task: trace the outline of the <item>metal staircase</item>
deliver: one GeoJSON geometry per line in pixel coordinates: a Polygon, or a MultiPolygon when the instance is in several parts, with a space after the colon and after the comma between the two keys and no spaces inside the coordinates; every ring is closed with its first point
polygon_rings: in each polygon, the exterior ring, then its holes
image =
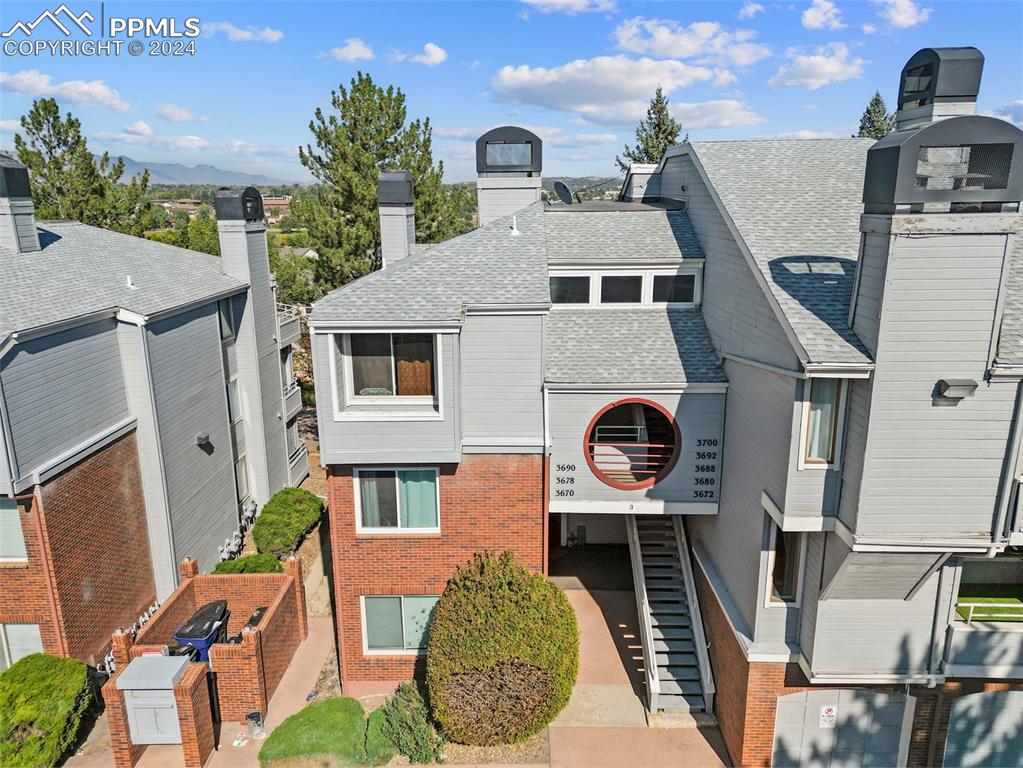
{"type": "Polygon", "coordinates": [[[714,687],[682,518],[667,516],[627,516],[627,526],[642,644],[649,711],[668,710],[686,710],[694,712],[713,712],[714,687]]]}

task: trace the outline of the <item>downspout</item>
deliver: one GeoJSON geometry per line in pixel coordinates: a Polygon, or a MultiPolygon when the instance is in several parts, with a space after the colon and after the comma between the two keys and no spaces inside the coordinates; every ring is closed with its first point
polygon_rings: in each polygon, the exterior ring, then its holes
{"type": "Polygon", "coordinates": [[[1012,494],[1012,483],[1016,475],[1016,468],[1019,463],[1020,454],[1021,420],[1023,420],[1023,388],[1018,385],[1014,409],[1007,461],[1001,484],[998,509],[992,533],[992,544],[987,553],[988,558],[994,557],[1000,549],[1002,544],[1001,537],[1005,534],[1006,522],[1009,509],[1009,500],[1012,494]]]}

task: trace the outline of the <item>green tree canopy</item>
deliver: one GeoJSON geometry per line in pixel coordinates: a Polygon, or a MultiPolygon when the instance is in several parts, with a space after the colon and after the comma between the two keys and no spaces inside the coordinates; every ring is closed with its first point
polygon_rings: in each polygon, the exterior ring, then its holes
{"type": "Polygon", "coordinates": [[[89,150],[79,122],[69,111],[62,117],[56,99],[45,98],[34,101],[30,111],[19,120],[25,135],[16,134],[14,140],[18,160],[28,168],[32,183],[32,193],[37,216],[43,219],[68,219],[140,236],[145,229],[144,221],[149,205],[146,196],[149,179],[148,170],[126,183],[120,183],[124,170],[123,160],[119,159],[112,163],[108,153],[95,157],[89,150]]]}
{"type": "Polygon", "coordinates": [[[895,127],[895,115],[888,113],[886,104],[879,91],[875,91],[861,117],[857,136],[879,139],[891,133],[895,127]]]}
{"type": "Polygon", "coordinates": [[[623,155],[616,158],[616,164],[623,172],[628,170],[631,163],[659,163],[666,150],[677,143],[682,131],[682,125],[672,117],[668,108],[669,100],[664,96],[662,87],[658,86],[647,110],[647,116],[636,128],[636,147],[625,145],[623,155]]]}
{"type": "Polygon", "coordinates": [[[297,201],[290,209],[303,223],[319,256],[314,266],[319,290],[325,292],[378,268],[380,261],[380,239],[377,206],[377,181],[380,170],[411,170],[415,187],[416,238],[420,242],[438,242],[465,231],[469,226],[459,214],[458,203],[442,186],[443,162],[434,163],[432,152],[432,130],[429,119],[407,122],[404,92],[390,85],[385,89],[375,84],[370,75],[359,72],[347,88],[343,85],[331,93],[330,110],[317,109],[309,126],[315,143],[299,149],[300,160],[320,183],[316,195],[297,201]]]}

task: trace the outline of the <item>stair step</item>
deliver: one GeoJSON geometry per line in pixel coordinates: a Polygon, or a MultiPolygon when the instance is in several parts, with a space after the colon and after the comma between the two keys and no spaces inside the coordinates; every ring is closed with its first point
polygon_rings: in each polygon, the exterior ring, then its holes
{"type": "Polygon", "coordinates": [[[691,628],[673,627],[653,627],[651,633],[652,637],[656,640],[687,640],[692,641],[694,636],[691,628]]]}
{"type": "Polygon", "coordinates": [[[698,660],[695,653],[665,653],[655,653],[654,658],[656,666],[661,667],[669,667],[673,669],[686,668],[693,668],[698,670],[698,660]]]}
{"type": "Polygon", "coordinates": [[[691,627],[691,620],[688,615],[674,614],[662,614],[650,617],[650,623],[652,627],[682,627],[687,628],[691,627]]]}
{"type": "Polygon", "coordinates": [[[652,608],[650,611],[651,618],[659,618],[682,617],[690,620],[690,612],[684,607],[673,607],[668,609],[652,608]]]}
{"type": "Polygon", "coordinates": [[[702,696],[703,691],[702,686],[699,682],[685,681],[678,682],[674,681],[661,681],[660,689],[662,694],[677,695],[695,695],[702,696]]]}
{"type": "Polygon", "coordinates": [[[669,710],[686,710],[696,712],[702,712],[705,708],[704,700],[702,695],[676,695],[666,694],[662,692],[658,698],[659,708],[669,710]]]}
{"type": "Polygon", "coordinates": [[[697,667],[676,668],[670,667],[658,667],[658,679],[662,683],[661,688],[662,692],[675,693],[674,686],[669,691],[663,683],[672,683],[683,686],[683,693],[702,693],[702,684],[700,680],[700,673],[697,667]]]}
{"type": "Polygon", "coordinates": [[[692,640],[672,639],[654,639],[652,643],[655,654],[695,654],[695,644],[692,640]]]}
{"type": "Polygon", "coordinates": [[[681,581],[683,577],[681,570],[673,566],[663,565],[665,566],[644,566],[644,575],[648,581],[652,578],[667,579],[671,579],[677,581],[681,581]]]}
{"type": "Polygon", "coordinates": [[[667,581],[660,583],[651,583],[648,579],[645,583],[647,588],[649,598],[662,597],[674,597],[678,599],[685,594],[684,588],[673,581],[667,581]]]}

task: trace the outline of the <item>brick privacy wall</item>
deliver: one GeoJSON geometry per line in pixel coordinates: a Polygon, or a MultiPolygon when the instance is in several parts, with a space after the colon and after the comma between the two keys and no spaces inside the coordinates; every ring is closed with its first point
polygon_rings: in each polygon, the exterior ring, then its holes
{"type": "Polygon", "coordinates": [[[44,555],[48,550],[45,527],[41,517],[38,500],[31,498],[22,500],[19,505],[21,527],[25,542],[27,561],[22,563],[0,563],[0,623],[26,623],[39,625],[45,652],[63,656],[64,638],[59,621],[54,621],[54,613],[59,611],[55,596],[51,593],[50,576],[44,555]]]}
{"type": "Polygon", "coordinates": [[[215,746],[214,727],[207,678],[207,666],[203,663],[192,663],[175,687],[174,692],[181,735],[185,768],[202,768],[215,746]]]}
{"type": "Polygon", "coordinates": [[[230,645],[215,645],[210,652],[210,665],[214,675],[221,722],[243,721],[249,712],[258,711],[266,716],[268,700],[262,663],[261,633],[245,631],[242,635],[242,643],[230,645]]]}
{"type": "Polygon", "coordinates": [[[335,622],[338,634],[340,674],[343,686],[348,681],[399,681],[423,673],[423,658],[413,655],[363,656],[360,596],[396,594],[439,595],[457,566],[467,561],[477,551],[511,549],[522,564],[539,572],[543,564],[543,463],[540,455],[464,455],[461,464],[440,467],[440,535],[355,534],[353,468],[349,465],[328,466],[328,490],[335,601],[335,622]]]}
{"type": "Polygon", "coordinates": [[[135,435],[130,432],[41,486],[40,493],[50,547],[54,582],[63,620],[68,654],[91,665],[101,662],[109,649],[110,634],[119,626],[129,625],[155,601],[156,593],[152,570],[146,516],[135,435]]]}
{"type": "Polygon", "coordinates": [[[115,768],[132,768],[138,763],[146,749],[146,745],[132,745],[128,722],[124,704],[123,693],[115,687],[117,678],[124,670],[120,667],[103,686],[101,690],[104,701],[115,768]]]}

